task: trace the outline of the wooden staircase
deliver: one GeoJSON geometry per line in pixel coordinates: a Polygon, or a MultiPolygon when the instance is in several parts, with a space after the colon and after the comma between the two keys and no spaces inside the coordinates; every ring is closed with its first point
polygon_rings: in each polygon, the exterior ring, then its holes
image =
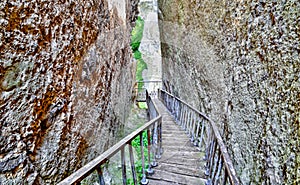
{"type": "Polygon", "coordinates": [[[199,151],[199,149],[192,144],[189,138],[179,125],[177,125],[171,115],[160,101],[156,99],[153,100],[157,106],[159,112],[161,113],[163,122],[162,127],[162,133],[163,153],[161,159],[158,160],[158,166],[154,168],[155,173],[148,177],[149,181],[149,185],[160,185],[179,184],[198,185],[205,184],[206,180],[204,175],[205,163],[203,160],[205,153],[199,151]]]}
{"type": "Polygon", "coordinates": [[[117,153],[121,153],[121,159],[122,185],[128,185],[127,179],[132,177],[134,185],[140,184],[159,185],[185,184],[188,185],[204,185],[224,184],[239,185],[240,183],[227,150],[226,146],[222,139],[217,126],[211,119],[187,103],[164,90],[158,90],[159,101],[155,93],[153,99],[146,90],[144,101],[147,103],[149,119],[151,120],[127,136],[96,158],[81,168],[59,183],[59,185],[80,184],[82,180],[93,174],[99,177],[95,179],[100,185],[111,184],[110,182],[105,182],[103,174],[103,170],[108,163],[109,159],[117,153]],[[136,159],[133,154],[132,143],[137,137],[140,141],[141,157],[136,159]],[[137,161],[142,163],[142,177],[138,182],[136,166],[137,161]],[[128,148],[130,164],[126,164],[125,148],[128,148]],[[144,132],[147,136],[147,145],[144,144],[143,137],[144,132]],[[146,169],[145,161],[152,165],[146,169]],[[132,174],[127,173],[129,167],[132,174]],[[146,153],[145,147],[149,147],[146,153]],[[148,154],[147,159],[144,153],[148,154]]]}

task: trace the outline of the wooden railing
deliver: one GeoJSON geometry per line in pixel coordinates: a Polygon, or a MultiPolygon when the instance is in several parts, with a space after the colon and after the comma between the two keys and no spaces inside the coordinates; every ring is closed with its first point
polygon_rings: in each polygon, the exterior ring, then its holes
{"type": "Polygon", "coordinates": [[[146,90],[152,98],[157,98],[157,93],[158,93],[157,89],[161,87],[161,85],[162,81],[156,80],[157,81],[153,80],[149,81],[146,80],[142,81],[136,81],[136,86],[137,88],[135,89],[136,97],[137,97],[136,100],[138,102],[145,102],[146,100],[146,90]]]}
{"type": "Polygon", "coordinates": [[[129,157],[131,168],[131,172],[133,180],[134,185],[138,184],[137,179],[137,174],[135,165],[136,159],[134,159],[132,144],[132,142],[135,138],[140,137],[141,158],[143,178],[142,176],[141,184],[147,184],[148,182],[146,177],[146,173],[150,174],[153,173],[152,167],[157,165],[156,158],[160,158],[162,150],[161,147],[162,147],[161,132],[162,117],[157,110],[156,106],[153,102],[150,96],[146,92],[146,97],[148,108],[148,115],[151,120],[129,135],[124,138],[116,144],[99,156],[81,168],[59,183],[59,185],[80,184],[80,182],[91,174],[96,171],[98,175],[99,183],[101,185],[105,184],[103,176],[103,165],[113,156],[119,152],[121,153],[122,179],[123,184],[126,185],[127,181],[126,171],[125,154],[125,147],[128,147],[129,151],[129,157]],[[143,132],[147,132],[148,152],[148,157],[149,158],[145,159],[145,153],[143,141],[143,132]],[[145,160],[148,160],[148,169],[145,168],[145,160]]]}
{"type": "Polygon", "coordinates": [[[214,184],[230,184],[239,185],[239,181],[234,168],[226,147],[223,141],[216,125],[213,121],[204,114],[200,112],[182,100],[167,92],[163,90],[159,90],[159,97],[164,104],[171,113],[174,118],[179,125],[184,129],[191,139],[191,142],[201,150],[204,145],[205,147],[205,151],[206,169],[205,174],[207,177],[207,185],[214,184]]]}

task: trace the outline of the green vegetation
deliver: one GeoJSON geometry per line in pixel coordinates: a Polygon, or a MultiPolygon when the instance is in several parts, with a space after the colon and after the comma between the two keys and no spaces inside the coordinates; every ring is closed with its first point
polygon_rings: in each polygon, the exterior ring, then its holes
{"type": "Polygon", "coordinates": [[[131,41],[132,39],[131,44],[131,45],[133,52],[137,51],[140,45],[143,35],[144,24],[144,20],[140,17],[138,17],[136,21],[136,24],[132,31],[131,36],[132,34],[131,41]]]}
{"type": "MultiPolygon", "coordinates": [[[[136,77],[136,81],[143,81],[143,79],[142,74],[143,70],[147,69],[147,65],[142,58],[136,58],[137,60],[137,66],[136,77]]],[[[142,89],[144,85],[144,83],[139,83],[138,85],[138,89],[142,89]]],[[[137,52],[138,57],[140,54],[141,56],[140,51],[138,51],[134,54],[136,55],[137,52]]]]}
{"type": "MultiPolygon", "coordinates": [[[[143,81],[143,79],[142,74],[143,70],[147,69],[147,65],[143,59],[142,58],[142,53],[138,50],[143,36],[144,25],[144,21],[141,17],[137,17],[139,18],[136,21],[136,25],[133,29],[131,35],[131,46],[133,51],[134,57],[137,61],[136,82],[137,81],[143,81]]],[[[138,89],[140,89],[142,88],[144,84],[143,83],[139,83],[138,85],[138,89]]]]}
{"type": "Polygon", "coordinates": [[[145,102],[139,102],[138,104],[140,109],[147,109],[148,107],[147,108],[147,103],[145,102]]]}
{"type": "MultiPolygon", "coordinates": [[[[137,21],[136,19],[136,25],[133,29],[131,35],[131,46],[133,51],[134,57],[135,58],[137,62],[136,77],[136,81],[142,82],[143,80],[142,74],[145,69],[147,69],[147,65],[145,61],[142,58],[142,53],[138,50],[143,36],[144,25],[144,21],[141,17],[138,17],[137,21]]],[[[147,105],[144,103],[139,102],[138,104],[140,109],[147,109],[147,105]]],[[[141,91],[144,85],[144,83],[138,83],[138,85],[137,87],[139,92],[141,91]]]]}

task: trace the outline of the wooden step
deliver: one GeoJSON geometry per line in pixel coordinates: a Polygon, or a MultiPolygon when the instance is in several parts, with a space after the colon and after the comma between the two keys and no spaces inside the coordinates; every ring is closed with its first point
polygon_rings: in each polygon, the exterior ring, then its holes
{"type": "Polygon", "coordinates": [[[175,183],[187,185],[205,185],[206,180],[201,178],[192,176],[184,175],[177,173],[173,173],[161,170],[156,170],[155,173],[155,175],[151,176],[148,177],[149,181],[149,185],[152,184],[151,180],[156,180],[165,181],[171,183],[175,183]]]}

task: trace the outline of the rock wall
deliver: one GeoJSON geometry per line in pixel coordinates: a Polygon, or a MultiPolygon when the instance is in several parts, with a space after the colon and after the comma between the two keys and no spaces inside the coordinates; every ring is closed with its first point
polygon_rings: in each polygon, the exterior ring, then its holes
{"type": "Polygon", "coordinates": [[[239,177],[243,184],[300,184],[300,68],[300,61],[299,57],[300,47],[300,1],[288,0],[272,1],[244,0],[240,1],[180,0],[159,0],[159,13],[163,63],[163,77],[164,87],[209,115],[218,125],[229,150],[239,177]]]}
{"type": "MultiPolygon", "coordinates": [[[[141,51],[143,60],[147,63],[147,69],[143,71],[143,79],[146,81],[150,81],[161,80],[161,53],[158,22],[157,9],[157,2],[152,0],[141,0],[139,4],[140,14],[140,15],[144,21],[144,25],[143,38],[142,38],[139,50],[141,51]]],[[[149,85],[146,82],[145,86],[149,85]]],[[[151,89],[153,88],[150,88],[146,87],[146,88],[151,89]]]]}
{"type": "Polygon", "coordinates": [[[135,76],[135,65],[132,59],[130,44],[130,34],[136,18],[138,0],[128,1],[105,0],[53,1],[9,1],[5,0],[0,2],[0,118],[0,184],[55,184],[104,151],[112,144],[119,131],[123,126],[125,118],[129,111],[127,107],[132,103],[131,93],[135,76]]]}

